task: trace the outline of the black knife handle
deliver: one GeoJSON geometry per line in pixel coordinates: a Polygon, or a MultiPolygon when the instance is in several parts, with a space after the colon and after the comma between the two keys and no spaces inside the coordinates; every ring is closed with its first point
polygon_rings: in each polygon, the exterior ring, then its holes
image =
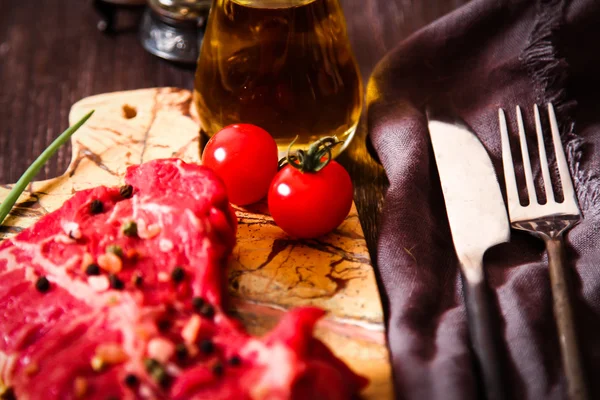
{"type": "Polygon", "coordinates": [[[478,365],[483,379],[485,395],[487,400],[503,400],[507,399],[502,377],[502,366],[498,338],[500,337],[500,333],[492,313],[491,301],[486,283],[484,279],[474,282],[470,282],[463,278],[470,336],[473,348],[476,355],[478,365]]]}

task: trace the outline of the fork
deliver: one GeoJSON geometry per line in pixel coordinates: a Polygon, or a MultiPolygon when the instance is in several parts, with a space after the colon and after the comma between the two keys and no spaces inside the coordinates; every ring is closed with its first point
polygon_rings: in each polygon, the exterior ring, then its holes
{"type": "Polygon", "coordinates": [[[536,194],[521,109],[517,105],[516,112],[521,151],[527,191],[530,203],[525,207],[520,204],[513,161],[510,146],[506,118],[503,110],[499,108],[499,117],[502,145],[502,154],[509,215],[512,228],[524,230],[544,240],[547,252],[552,293],[554,314],[557,324],[563,366],[567,380],[568,399],[581,400],[588,398],[577,340],[564,262],[565,250],[562,234],[580,221],[581,216],[560,137],[553,105],[548,102],[548,113],[554,147],[564,200],[560,203],[555,200],[544,143],[544,139],[538,106],[534,105],[535,122],[541,169],[547,201],[544,205],[539,203],[536,194]]]}

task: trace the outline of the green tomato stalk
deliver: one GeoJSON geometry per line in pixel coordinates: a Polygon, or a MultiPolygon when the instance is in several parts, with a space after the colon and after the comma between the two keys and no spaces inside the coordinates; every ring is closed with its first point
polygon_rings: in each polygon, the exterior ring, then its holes
{"type": "Polygon", "coordinates": [[[334,137],[325,137],[318,140],[309,146],[308,150],[299,149],[295,151],[291,150],[293,145],[298,138],[297,136],[290,144],[287,156],[282,158],[279,162],[279,168],[281,168],[287,164],[303,172],[315,173],[318,172],[328,165],[332,158],[331,150],[336,146],[343,142],[334,137]]]}

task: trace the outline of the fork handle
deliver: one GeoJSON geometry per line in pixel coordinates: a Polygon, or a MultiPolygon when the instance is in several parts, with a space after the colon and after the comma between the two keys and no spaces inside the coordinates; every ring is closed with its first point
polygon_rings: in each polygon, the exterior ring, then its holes
{"type": "Polygon", "coordinates": [[[499,349],[499,330],[496,325],[494,320],[489,293],[485,280],[481,277],[480,279],[463,279],[464,285],[469,329],[473,348],[476,355],[484,383],[486,400],[502,400],[507,399],[503,383],[501,369],[501,361],[499,349]]]}
{"type": "Polygon", "coordinates": [[[589,398],[585,381],[576,332],[566,273],[564,263],[564,258],[565,249],[562,236],[553,238],[545,238],[545,242],[548,253],[548,260],[553,302],[554,313],[557,324],[562,361],[563,366],[567,381],[568,393],[569,400],[584,400],[589,398]]]}

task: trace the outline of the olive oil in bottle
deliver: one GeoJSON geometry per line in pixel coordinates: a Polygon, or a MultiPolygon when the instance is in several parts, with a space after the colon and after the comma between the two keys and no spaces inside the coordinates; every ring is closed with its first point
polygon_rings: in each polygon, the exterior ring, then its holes
{"type": "Polygon", "coordinates": [[[214,0],[209,19],[196,74],[194,97],[203,128],[211,136],[225,126],[236,123],[251,123],[266,129],[275,138],[281,154],[286,152],[289,145],[297,137],[294,147],[306,147],[309,143],[326,136],[335,136],[345,144],[336,147],[336,156],[349,143],[353,136],[360,116],[362,101],[362,84],[346,33],[345,21],[338,0],[214,0]]]}

